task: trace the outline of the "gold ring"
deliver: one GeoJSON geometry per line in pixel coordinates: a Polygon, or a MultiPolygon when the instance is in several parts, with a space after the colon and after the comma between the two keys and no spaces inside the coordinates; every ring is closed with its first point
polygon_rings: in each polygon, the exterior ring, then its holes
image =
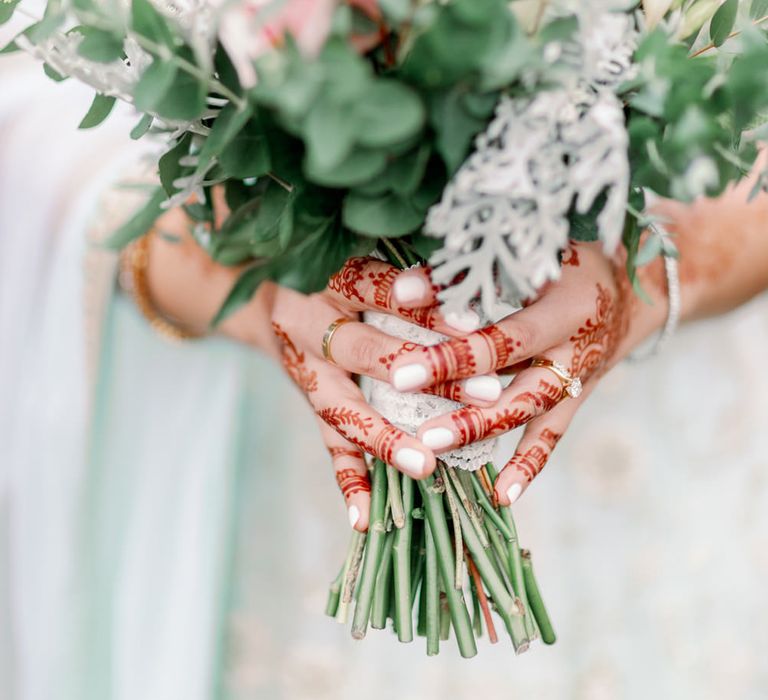
{"type": "Polygon", "coordinates": [[[531,367],[540,367],[548,369],[556,375],[560,379],[563,389],[562,399],[568,396],[572,398],[577,398],[582,393],[583,387],[580,377],[573,377],[566,367],[562,363],[544,358],[534,358],[531,362],[531,367]]]}
{"type": "Polygon", "coordinates": [[[343,317],[338,319],[337,319],[328,326],[323,336],[322,343],[322,352],[324,359],[332,363],[336,364],[331,352],[331,344],[333,336],[340,326],[353,320],[354,319],[343,317]]]}

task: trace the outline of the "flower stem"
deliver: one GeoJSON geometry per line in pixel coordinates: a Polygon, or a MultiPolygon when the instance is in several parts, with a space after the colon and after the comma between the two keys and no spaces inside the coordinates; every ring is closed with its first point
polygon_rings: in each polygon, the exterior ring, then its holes
{"type": "Polygon", "coordinates": [[[473,581],[476,594],[476,599],[478,602],[488,630],[489,640],[492,644],[498,643],[498,638],[485,591],[484,591],[480,574],[469,552],[466,555],[468,568],[473,581]]]}
{"type": "Polygon", "coordinates": [[[337,621],[341,623],[346,623],[349,606],[352,600],[359,573],[360,563],[365,545],[366,535],[357,531],[353,531],[343,572],[343,584],[341,592],[341,599],[337,607],[336,616],[337,621]]]}
{"type": "Polygon", "coordinates": [[[426,575],[423,594],[425,598],[426,634],[427,655],[430,656],[439,654],[440,636],[440,614],[438,578],[438,564],[436,548],[430,525],[426,521],[425,526],[426,566],[426,575]]]}
{"type": "Polygon", "coordinates": [[[473,487],[477,501],[498,530],[507,541],[511,541],[513,536],[502,517],[494,508],[484,490],[477,475],[473,472],[471,475],[473,487]]]}
{"type": "Polygon", "coordinates": [[[395,537],[395,532],[388,532],[386,536],[376,580],[371,616],[371,627],[375,629],[385,629],[389,610],[389,603],[391,594],[393,565],[392,560],[392,554],[395,537]]]}
{"type": "Polygon", "coordinates": [[[387,464],[387,481],[388,493],[392,517],[395,527],[399,529],[403,527],[405,523],[405,517],[400,482],[400,474],[397,469],[387,464]]]}
{"type": "Polygon", "coordinates": [[[411,517],[414,498],[414,481],[410,478],[403,475],[402,490],[402,501],[400,505],[404,513],[404,525],[394,533],[393,567],[394,573],[395,599],[395,625],[400,643],[413,641],[411,582],[411,544],[413,533],[413,521],[411,517]]]}
{"type": "Polygon", "coordinates": [[[338,609],[341,593],[341,589],[344,578],[345,565],[342,565],[341,569],[329,588],[326,609],[326,615],[330,617],[334,617],[338,609]]]}
{"type": "Polygon", "coordinates": [[[459,505],[454,493],[450,487],[449,480],[445,466],[440,462],[438,468],[451,515],[454,538],[454,589],[459,590],[462,588],[464,579],[463,564],[463,556],[462,558],[463,547],[461,526],[459,516],[459,505]]]}
{"type": "Polygon", "coordinates": [[[552,624],[541,597],[537,582],[533,571],[530,552],[523,549],[522,554],[523,569],[525,584],[528,594],[532,611],[540,632],[542,641],[546,644],[550,645],[555,643],[556,637],[552,624]]]}
{"type": "Polygon", "coordinates": [[[385,533],[386,477],[386,467],[382,461],[376,460],[374,464],[369,527],[366,542],[364,561],[353,619],[352,628],[352,636],[356,639],[363,639],[366,633],[370,616],[376,579],[384,543],[385,533]]]}
{"type": "MultiPolygon", "coordinates": [[[[445,470],[451,482],[456,495],[464,507],[477,534],[486,549],[489,545],[488,539],[481,520],[476,510],[476,505],[474,501],[470,499],[468,492],[462,483],[460,475],[456,469],[452,468],[446,468],[445,470]]],[[[468,475],[468,471],[463,473],[468,475]]]]}
{"type": "Polygon", "coordinates": [[[453,587],[453,555],[450,536],[440,493],[435,489],[435,477],[431,475],[425,479],[419,481],[418,485],[421,492],[428,521],[437,553],[438,565],[444,587],[451,618],[456,635],[460,653],[465,658],[476,656],[477,650],[469,615],[462,593],[453,587]]]}

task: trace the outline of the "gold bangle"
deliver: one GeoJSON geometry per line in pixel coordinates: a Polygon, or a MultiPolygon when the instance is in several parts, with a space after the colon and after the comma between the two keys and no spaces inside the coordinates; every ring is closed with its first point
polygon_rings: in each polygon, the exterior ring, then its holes
{"type": "Polygon", "coordinates": [[[152,300],[149,285],[148,276],[150,237],[154,231],[150,232],[128,245],[121,254],[120,259],[121,284],[130,295],[141,313],[155,331],[166,338],[175,341],[200,338],[205,335],[187,330],[163,315],[158,311],[152,300]]]}

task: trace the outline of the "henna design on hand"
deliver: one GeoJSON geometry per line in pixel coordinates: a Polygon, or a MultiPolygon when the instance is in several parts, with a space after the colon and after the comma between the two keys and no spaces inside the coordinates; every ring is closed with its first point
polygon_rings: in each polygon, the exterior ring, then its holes
{"type": "Polygon", "coordinates": [[[349,448],[341,447],[329,447],[328,450],[331,457],[335,459],[335,458],[344,456],[351,457],[356,459],[361,458],[361,453],[357,450],[349,448]]]}
{"type": "MultiPolygon", "coordinates": [[[[359,411],[346,408],[336,407],[328,407],[317,412],[319,417],[339,432],[342,426],[351,426],[357,428],[364,436],[368,436],[369,431],[373,428],[373,419],[369,416],[362,417],[359,411]]],[[[358,444],[358,442],[347,436],[348,441],[358,444]]]]}
{"type": "Polygon", "coordinates": [[[371,488],[367,476],[360,475],[352,469],[343,469],[336,472],[336,479],[343,496],[347,501],[353,495],[360,492],[370,492],[371,488]]]}
{"type": "Polygon", "coordinates": [[[318,387],[317,376],[316,371],[308,370],[305,365],[306,362],[305,353],[299,351],[281,326],[273,321],[272,326],[274,331],[282,346],[282,362],[287,372],[294,382],[306,393],[310,393],[316,391],[318,387]]]}
{"type": "Polygon", "coordinates": [[[512,430],[529,421],[534,416],[531,412],[522,408],[506,409],[498,413],[492,418],[488,417],[483,409],[475,407],[466,407],[451,414],[451,418],[454,424],[460,445],[464,445],[512,430]]]}
{"type": "Polygon", "coordinates": [[[573,242],[563,251],[561,261],[562,266],[567,266],[580,267],[580,262],[579,257],[576,245],[577,244],[573,242]]]}
{"type": "Polygon", "coordinates": [[[538,445],[534,445],[521,455],[514,455],[506,467],[514,466],[515,470],[523,475],[529,483],[541,472],[549,457],[550,452],[538,445]]]}
{"type": "Polygon", "coordinates": [[[444,383],[450,375],[460,377],[472,376],[475,372],[476,364],[469,339],[464,338],[457,338],[437,345],[424,347],[423,352],[427,355],[432,375],[432,384],[444,383]]]}
{"type": "Polygon", "coordinates": [[[563,435],[555,432],[548,428],[546,428],[540,434],[539,438],[550,450],[554,450],[555,447],[563,435]]]}
{"type": "Polygon", "coordinates": [[[328,286],[331,290],[339,293],[349,300],[355,299],[362,303],[366,300],[358,290],[357,286],[364,278],[364,272],[367,262],[366,258],[357,257],[347,261],[340,271],[332,276],[328,282],[328,286]]]}
{"type": "Polygon", "coordinates": [[[395,359],[404,353],[409,352],[419,347],[417,343],[408,341],[402,344],[400,348],[395,352],[378,358],[379,363],[383,364],[388,371],[395,359]]]}
{"type": "Polygon", "coordinates": [[[588,318],[571,339],[574,351],[571,364],[571,375],[580,377],[583,381],[593,375],[605,372],[621,341],[628,331],[630,318],[628,296],[632,293],[625,275],[620,279],[617,273],[617,290],[614,298],[608,289],[600,284],[596,285],[597,291],[596,306],[594,318],[588,318]]]}
{"type": "Polygon", "coordinates": [[[388,465],[393,463],[394,448],[403,436],[403,432],[397,428],[384,418],[385,427],[375,436],[372,446],[368,450],[371,454],[380,456],[388,465]]]}
{"type": "Polygon", "coordinates": [[[372,280],[373,292],[373,301],[376,306],[386,309],[390,308],[390,297],[393,283],[400,271],[393,267],[388,267],[384,272],[370,273],[367,276],[372,280]]]}
{"type": "Polygon", "coordinates": [[[516,397],[516,400],[524,400],[529,402],[534,406],[538,413],[548,412],[558,404],[563,399],[563,389],[561,385],[556,385],[540,378],[537,392],[525,392],[516,397]]]}

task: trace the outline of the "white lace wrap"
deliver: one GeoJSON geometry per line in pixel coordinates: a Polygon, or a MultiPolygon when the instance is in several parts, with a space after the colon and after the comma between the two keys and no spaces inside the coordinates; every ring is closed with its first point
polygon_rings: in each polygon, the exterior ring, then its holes
{"type": "MultiPolygon", "coordinates": [[[[418,393],[406,393],[398,391],[388,383],[363,376],[361,383],[365,394],[371,405],[395,426],[411,434],[415,434],[419,427],[426,421],[462,407],[460,403],[445,398],[418,393]]],[[[415,325],[391,315],[377,312],[366,312],[364,316],[365,321],[374,327],[392,336],[423,345],[431,345],[444,341],[447,337],[435,332],[415,325]]],[[[489,439],[438,455],[449,466],[474,471],[490,461],[496,440],[489,439]]]]}

